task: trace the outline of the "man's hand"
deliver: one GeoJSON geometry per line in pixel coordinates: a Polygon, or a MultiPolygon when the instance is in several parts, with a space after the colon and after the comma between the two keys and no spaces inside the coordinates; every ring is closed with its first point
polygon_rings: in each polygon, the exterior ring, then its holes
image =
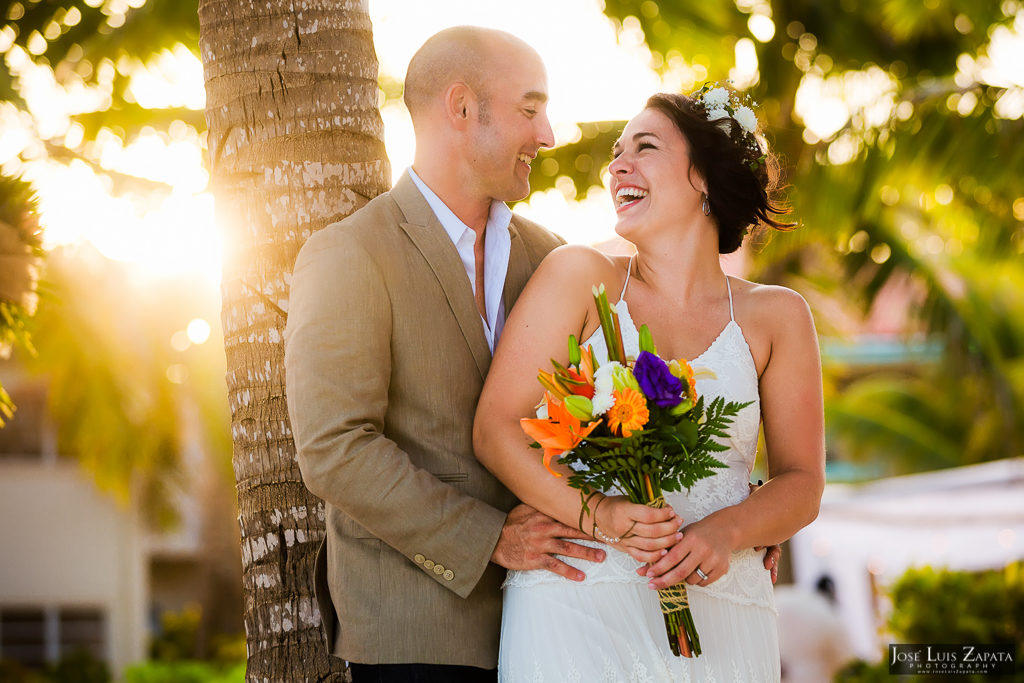
{"type": "MultiPolygon", "coordinates": [[[[778,565],[781,558],[781,545],[773,545],[767,547],[763,561],[765,569],[770,571],[772,584],[776,583],[778,575],[778,565]]],[[[754,549],[757,550],[765,549],[763,546],[754,549]]]]}
{"type": "Polygon", "coordinates": [[[496,546],[491,557],[491,561],[507,569],[522,570],[544,569],[574,581],[584,581],[585,574],[555,557],[556,554],[597,562],[604,561],[605,551],[565,540],[567,538],[593,540],[588,536],[549,517],[524,504],[520,504],[509,513],[496,546]]]}
{"type": "MultiPolygon", "coordinates": [[[[781,545],[773,545],[767,547],[763,561],[765,569],[769,570],[771,574],[771,581],[773,585],[776,583],[778,574],[778,565],[781,558],[781,545]]],[[[752,481],[749,485],[751,494],[763,485],[763,481],[759,480],[755,485],[752,481]]],[[[754,549],[758,551],[766,548],[763,546],[759,546],[754,549]]]]}

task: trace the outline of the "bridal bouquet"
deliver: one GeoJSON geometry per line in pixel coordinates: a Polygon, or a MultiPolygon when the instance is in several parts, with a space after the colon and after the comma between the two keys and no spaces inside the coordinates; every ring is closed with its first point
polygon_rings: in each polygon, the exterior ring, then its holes
{"type": "MultiPolygon", "coordinates": [[[[640,328],[640,352],[635,359],[625,355],[617,313],[609,303],[603,285],[593,291],[608,353],[608,363],[599,366],[590,347],[582,350],[574,336],[569,336],[569,368],[553,361],[554,372],[540,371],[538,378],[546,392],[537,417],[521,419],[522,429],[535,440],[534,447],[543,448],[543,463],[554,476],[563,476],[550,468],[553,457],[573,471],[568,477],[568,485],[580,490],[585,513],[590,496],[599,491],[619,490],[633,502],[661,508],[665,505],[664,493],[688,488],[723,466],[712,454],[728,449],[715,439],[726,437],[726,430],[737,413],[750,403],[725,402],[720,396],[708,404],[696,393],[696,373],[686,360],[665,360],[659,357],[646,324],[640,328]]],[[[677,656],[699,656],[701,652],[698,634],[689,609],[685,582],[658,592],[671,650],[677,656]]],[[[605,538],[595,526],[596,535],[605,538]]]]}

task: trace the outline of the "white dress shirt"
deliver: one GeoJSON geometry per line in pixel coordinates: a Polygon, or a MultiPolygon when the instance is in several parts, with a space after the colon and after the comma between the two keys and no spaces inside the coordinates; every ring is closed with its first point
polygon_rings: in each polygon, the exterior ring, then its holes
{"type": "MultiPolygon", "coordinates": [[[[510,255],[511,241],[509,230],[512,212],[504,203],[494,200],[491,206],[485,230],[484,259],[484,294],[486,317],[481,317],[486,338],[492,355],[504,325],[505,313],[502,297],[510,255]]],[[[461,259],[475,297],[476,276],[474,247],[477,234],[459,219],[410,167],[408,173],[454,244],[461,259]]]]}

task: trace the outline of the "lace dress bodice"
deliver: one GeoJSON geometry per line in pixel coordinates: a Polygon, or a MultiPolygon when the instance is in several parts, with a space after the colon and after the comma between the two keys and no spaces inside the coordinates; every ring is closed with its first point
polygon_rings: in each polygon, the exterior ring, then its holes
{"type": "MultiPolygon", "coordinates": [[[[749,495],[750,474],[755,460],[760,420],[760,407],[757,372],[751,352],[741,329],[733,316],[731,283],[729,287],[730,320],[709,347],[690,362],[693,369],[710,369],[716,377],[697,379],[697,393],[707,399],[720,396],[729,401],[752,403],[740,411],[728,429],[729,437],[724,443],[729,448],[714,456],[726,465],[711,476],[699,481],[688,491],[666,494],[666,500],[688,524],[699,520],[715,511],[742,501],[749,495]]],[[[749,549],[732,553],[728,574],[708,586],[691,586],[687,590],[704,591],[740,604],[754,604],[774,609],[770,578],[762,563],[762,553],[749,549]]],[[[586,573],[585,583],[646,583],[647,579],[636,574],[639,563],[625,553],[609,548],[606,559],[603,563],[592,563],[572,558],[561,558],[586,573]]],[[[639,331],[629,312],[627,302],[622,297],[616,305],[626,355],[635,358],[639,353],[639,331]]],[[[549,571],[510,571],[505,585],[525,586],[566,580],[549,571]]],[[[583,345],[592,347],[599,364],[607,362],[607,348],[600,327],[583,345]]],[[[603,545],[597,542],[583,542],[596,547],[603,545]]]]}

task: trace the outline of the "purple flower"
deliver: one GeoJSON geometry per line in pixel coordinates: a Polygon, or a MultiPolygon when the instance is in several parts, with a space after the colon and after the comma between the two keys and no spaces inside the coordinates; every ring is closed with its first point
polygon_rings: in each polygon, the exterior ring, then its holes
{"type": "Polygon", "coordinates": [[[680,379],[672,374],[666,362],[656,355],[643,350],[639,355],[633,369],[634,375],[644,395],[661,408],[671,408],[682,402],[683,383],[680,379]]]}

